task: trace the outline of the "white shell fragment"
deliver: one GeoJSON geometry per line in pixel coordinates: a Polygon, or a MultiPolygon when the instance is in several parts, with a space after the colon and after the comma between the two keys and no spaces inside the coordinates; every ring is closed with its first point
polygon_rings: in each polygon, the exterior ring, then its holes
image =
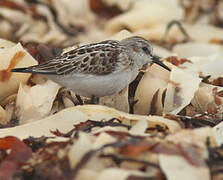
{"type": "MultiPolygon", "coordinates": [[[[97,138],[93,144],[92,146],[94,150],[95,149],[96,149],[101,147],[106,144],[110,143],[114,143],[116,140],[115,138],[106,133],[101,133],[97,138]]],[[[110,150],[109,152],[111,152],[110,150]]]]}
{"type": "MultiPolygon", "coordinates": [[[[223,31],[219,28],[212,25],[206,24],[204,29],[204,24],[193,24],[193,25],[186,23],[182,23],[182,25],[185,29],[189,35],[192,40],[196,42],[212,42],[213,40],[217,40],[221,41],[223,38],[223,31]]],[[[152,27],[136,30],[133,33],[139,35],[148,39],[157,40],[159,41],[163,39],[167,25],[169,21],[165,23],[157,23],[157,25],[152,27]]],[[[178,27],[174,26],[175,27],[171,28],[168,34],[167,40],[174,40],[181,41],[185,39],[185,37],[179,29],[178,27]]]]}
{"type": "Polygon", "coordinates": [[[112,40],[110,39],[114,40],[118,40],[119,41],[126,38],[133,36],[133,34],[127,30],[122,30],[116,33],[112,36],[111,35],[108,39],[107,37],[107,40],[112,40]]]}
{"type": "Polygon", "coordinates": [[[21,84],[18,93],[16,102],[17,110],[17,114],[19,118],[21,124],[25,124],[25,123],[40,119],[48,115],[52,107],[53,103],[54,100],[60,87],[59,85],[49,80],[43,84],[39,84],[31,87],[24,85],[21,84]]]}
{"type": "Polygon", "coordinates": [[[99,173],[95,171],[90,169],[82,168],[79,172],[77,177],[79,178],[77,179],[86,180],[93,179],[97,179],[98,174],[99,173]]]}
{"type": "Polygon", "coordinates": [[[122,90],[122,91],[117,94],[110,96],[106,97],[108,96],[103,97],[99,99],[99,104],[101,105],[105,105],[109,107],[112,107],[118,110],[125,112],[129,112],[129,108],[128,95],[128,89],[126,86],[126,88],[122,90]],[[121,102],[123,103],[120,103],[121,102]]]}
{"type": "Polygon", "coordinates": [[[198,112],[204,113],[203,114],[208,112],[208,113],[217,115],[221,117],[221,115],[223,111],[223,97],[219,97],[218,92],[222,91],[223,89],[222,87],[220,87],[208,84],[202,83],[201,84],[199,88],[195,93],[195,95],[192,101],[191,102],[198,112]]]}
{"type": "Polygon", "coordinates": [[[33,57],[19,44],[12,46],[12,43],[8,42],[2,41],[0,41],[0,48],[1,46],[5,47],[6,48],[0,49],[0,101],[0,105],[2,100],[10,95],[14,94],[18,89],[20,83],[26,83],[26,82],[31,75],[32,74],[13,73],[9,71],[13,68],[22,67],[32,66],[30,65],[36,65],[37,63],[33,57]],[[1,42],[2,42],[2,46],[1,43],[1,42]]]}
{"type": "Polygon", "coordinates": [[[16,45],[16,44],[10,41],[3,39],[0,38],[0,49],[9,48],[10,48],[16,45]]]}
{"type": "Polygon", "coordinates": [[[143,176],[143,178],[147,175],[143,173],[138,171],[131,170],[127,170],[115,168],[108,168],[106,169],[100,173],[98,177],[97,176],[97,180],[112,180],[116,179],[121,180],[125,180],[130,176],[132,175],[143,176]]]}
{"type": "Polygon", "coordinates": [[[148,125],[146,124],[149,123],[145,120],[140,120],[142,121],[138,121],[130,130],[129,133],[135,135],[142,135],[140,136],[146,135],[145,132],[147,128],[148,125]]]}
{"type": "Polygon", "coordinates": [[[168,135],[166,138],[168,140],[175,143],[192,144],[195,142],[196,142],[196,146],[200,148],[202,151],[201,153],[203,157],[207,158],[208,154],[207,150],[206,152],[206,147],[207,139],[209,139],[211,144],[215,146],[217,142],[215,136],[214,138],[214,133],[213,128],[209,127],[201,127],[203,128],[189,129],[185,129],[178,132],[177,133],[168,135]]]}
{"type": "MultiPolygon", "coordinates": [[[[158,155],[161,168],[168,179],[174,180],[183,179],[183,180],[192,179],[196,180],[199,179],[204,179],[209,180],[210,178],[210,174],[209,169],[204,161],[200,162],[200,166],[196,166],[189,163],[186,159],[181,156],[177,155],[172,155],[160,154],[158,155]]],[[[174,134],[167,136],[166,140],[173,142],[173,143],[185,145],[188,144],[192,144],[196,143],[196,147],[199,148],[199,154],[203,159],[207,159],[208,157],[208,153],[206,147],[208,137],[210,141],[215,147],[216,143],[216,139],[214,136],[214,132],[212,128],[208,127],[202,127],[204,128],[199,128],[191,130],[182,130],[174,134]]]]}
{"type": "Polygon", "coordinates": [[[59,1],[55,0],[52,0],[56,9],[58,12],[58,17],[63,24],[67,25],[70,23],[75,25],[75,23],[82,23],[83,25],[84,21],[86,23],[90,21],[93,17],[93,13],[90,10],[89,4],[88,0],[81,0],[83,1],[75,0],[63,0],[59,1]],[[75,19],[73,18],[76,17],[75,19]]]}
{"type": "Polygon", "coordinates": [[[173,47],[173,52],[174,52],[181,58],[198,57],[205,57],[215,55],[219,53],[223,50],[223,47],[219,45],[215,44],[211,44],[206,42],[187,42],[189,43],[178,44],[173,47]]]}
{"type": "Polygon", "coordinates": [[[84,154],[90,150],[92,146],[92,143],[89,135],[85,133],[81,132],[79,135],[79,139],[78,140],[70,149],[68,155],[70,162],[71,167],[73,168],[77,164],[84,154]]]}
{"type": "Polygon", "coordinates": [[[218,146],[220,147],[223,143],[223,137],[222,139],[223,135],[223,122],[220,123],[216,126],[213,128],[213,130],[215,137],[217,145],[218,146]]]}
{"type": "Polygon", "coordinates": [[[179,113],[184,107],[190,103],[194,96],[194,94],[199,87],[201,80],[196,74],[190,74],[178,68],[172,68],[172,70],[170,76],[170,80],[168,84],[167,89],[164,105],[164,109],[163,113],[166,114],[166,113],[175,114],[179,113]]]}
{"type": "Polygon", "coordinates": [[[161,126],[162,126],[166,125],[169,129],[170,132],[173,133],[179,130],[180,128],[179,124],[176,122],[160,116],[148,116],[134,115],[126,113],[110,108],[103,106],[98,106],[86,105],[84,106],[77,106],[76,108],[80,111],[87,114],[91,117],[92,120],[99,120],[103,119],[106,120],[110,120],[107,118],[115,118],[119,119],[123,121],[123,123],[130,124],[134,123],[134,124],[139,121],[144,120],[148,121],[148,125],[149,127],[153,127],[158,124],[161,126]]]}
{"type": "Polygon", "coordinates": [[[168,180],[180,180],[178,179],[184,180],[188,180],[188,179],[192,180],[196,180],[200,179],[205,180],[210,180],[210,175],[209,170],[206,166],[202,167],[197,167],[190,164],[186,161],[183,157],[174,155],[167,155],[161,154],[157,156],[159,156],[159,160],[160,164],[162,170],[166,176],[168,180]]]}
{"type": "Polygon", "coordinates": [[[223,60],[223,55],[222,51],[223,49],[222,47],[221,53],[217,53],[216,55],[213,55],[209,62],[205,67],[204,65],[202,70],[203,76],[209,75],[213,78],[223,77],[223,73],[222,69],[223,63],[222,58],[223,60]]]}
{"type": "Polygon", "coordinates": [[[199,24],[199,23],[191,25],[192,24],[186,24],[185,22],[185,26],[186,30],[191,37],[194,41],[205,42],[210,42],[216,39],[221,40],[223,40],[223,32],[221,28],[217,27],[214,26],[209,24],[205,24],[205,28],[204,29],[204,24],[199,24]]]}
{"type": "Polygon", "coordinates": [[[134,113],[138,114],[142,114],[146,115],[150,114],[153,110],[151,112],[151,108],[155,109],[155,112],[151,113],[153,114],[159,114],[161,115],[163,111],[162,99],[162,95],[166,89],[169,79],[169,72],[163,68],[155,64],[149,67],[148,67],[147,71],[142,78],[139,83],[135,94],[135,101],[137,101],[137,102],[134,106],[134,113]],[[156,101],[152,103],[152,101],[155,97],[156,101]]]}
{"type": "Polygon", "coordinates": [[[170,56],[174,55],[174,53],[160,46],[153,44],[153,52],[154,54],[160,56],[158,57],[166,58],[170,56]]]}
{"type": "MultiPolygon", "coordinates": [[[[137,114],[149,114],[150,110],[150,106],[153,96],[158,89],[159,89],[157,106],[157,110],[156,114],[162,114],[163,106],[161,100],[162,102],[162,95],[166,89],[167,84],[169,77],[169,72],[157,65],[155,63],[154,65],[148,68],[147,71],[143,77],[140,81],[138,86],[136,90],[135,99],[139,101],[137,103],[134,107],[134,113],[137,114]],[[153,84],[151,87],[151,83],[153,84]]],[[[101,105],[105,105],[125,112],[129,112],[128,94],[128,90],[124,90],[120,92],[120,93],[113,96],[106,97],[100,98],[100,103],[101,105]]],[[[114,35],[107,39],[120,40],[135,35],[126,30],[122,30],[114,35]]],[[[162,57],[167,57],[171,55],[172,53],[164,48],[163,48],[159,46],[155,46],[154,49],[154,54],[158,55],[162,57]]]]}
{"type": "Polygon", "coordinates": [[[183,18],[183,9],[177,4],[175,0],[168,1],[164,0],[158,0],[160,1],[154,0],[144,0],[140,1],[135,1],[131,10],[127,11],[127,12],[116,17],[109,21],[106,27],[106,31],[112,34],[119,31],[123,29],[129,29],[134,32],[140,29],[150,28],[159,24],[165,23],[165,24],[174,19],[179,20],[183,18]]]}
{"type": "MultiPolygon", "coordinates": [[[[223,63],[222,59],[223,57],[223,53],[221,52],[221,48],[218,48],[218,46],[216,50],[213,46],[213,51],[209,50],[207,50],[208,46],[207,47],[203,49],[203,51],[207,51],[207,56],[203,56],[198,53],[202,53],[200,52],[194,52],[194,56],[195,54],[199,56],[196,56],[188,57],[187,51],[185,51],[185,54],[181,52],[184,52],[179,45],[178,48],[179,46],[178,50],[181,51],[181,50],[183,51],[178,53],[181,54],[182,57],[187,57],[186,59],[186,60],[190,61],[179,65],[178,67],[185,71],[189,73],[196,74],[198,74],[204,77],[207,76],[211,75],[211,78],[215,78],[222,77],[223,75],[222,69],[223,63]]],[[[194,45],[190,46],[192,47],[187,47],[186,49],[188,48],[190,49],[191,48],[191,52],[194,45]]],[[[210,45],[210,49],[212,46],[213,45],[210,45]]]]}
{"type": "Polygon", "coordinates": [[[76,109],[72,110],[68,108],[54,115],[49,116],[38,121],[31,122],[29,123],[14,127],[10,128],[2,129],[0,131],[0,137],[9,136],[13,135],[21,139],[27,138],[30,136],[38,137],[43,136],[52,136],[51,130],[54,131],[58,129],[62,132],[66,132],[70,130],[76,122],[78,125],[78,123],[86,121],[87,118],[88,120],[88,116],[81,112],[77,110],[76,109]]]}
{"type": "Polygon", "coordinates": [[[122,123],[127,124],[127,125],[133,123],[133,125],[139,121],[143,120],[147,121],[147,127],[154,127],[157,125],[164,127],[168,127],[170,134],[180,130],[180,125],[175,121],[171,120],[158,116],[147,116],[133,115],[112,109],[105,106],[95,105],[84,105],[82,106],[77,106],[65,109],[55,114],[42,119],[38,121],[31,122],[26,124],[11,128],[1,129],[0,132],[0,137],[8,136],[9,135],[13,135],[17,137],[22,139],[31,136],[38,137],[43,135],[48,136],[54,136],[50,131],[51,130],[53,131],[57,129],[62,132],[66,132],[72,129],[73,125],[81,122],[85,122],[90,119],[95,121],[108,120],[112,118],[116,118],[122,121],[122,123]]]}

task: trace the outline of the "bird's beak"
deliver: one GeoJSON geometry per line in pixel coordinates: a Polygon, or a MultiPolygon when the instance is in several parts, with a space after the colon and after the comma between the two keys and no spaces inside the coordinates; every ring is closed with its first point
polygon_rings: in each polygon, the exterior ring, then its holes
{"type": "Polygon", "coordinates": [[[169,71],[171,71],[171,69],[163,63],[160,59],[161,58],[155,55],[153,55],[151,59],[152,59],[152,62],[157,64],[169,71]]]}

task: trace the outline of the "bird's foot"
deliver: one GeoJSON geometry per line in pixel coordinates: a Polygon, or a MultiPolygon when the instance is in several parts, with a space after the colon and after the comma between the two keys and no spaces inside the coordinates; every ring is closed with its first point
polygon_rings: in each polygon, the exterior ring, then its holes
{"type": "Polygon", "coordinates": [[[80,104],[80,105],[84,105],[83,101],[79,95],[75,95],[80,104]]]}
{"type": "Polygon", "coordinates": [[[91,104],[99,104],[99,98],[93,95],[91,98],[90,103],[91,104]]]}

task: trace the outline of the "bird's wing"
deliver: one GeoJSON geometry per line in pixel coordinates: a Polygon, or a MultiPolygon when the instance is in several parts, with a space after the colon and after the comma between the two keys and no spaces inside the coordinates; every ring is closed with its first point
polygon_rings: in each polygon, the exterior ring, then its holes
{"type": "Polygon", "coordinates": [[[56,67],[58,63],[57,63],[52,60],[53,61],[46,62],[48,63],[38,64],[40,65],[31,66],[23,68],[16,68],[11,70],[11,72],[29,73],[40,74],[53,75],[57,74],[56,70],[55,66],[56,67]]]}
{"type": "Polygon", "coordinates": [[[13,69],[12,72],[36,73],[42,74],[57,75],[63,75],[75,73],[83,74],[102,75],[106,74],[113,73],[122,69],[121,67],[124,66],[124,67],[129,65],[129,62],[127,60],[128,56],[120,45],[118,41],[103,41],[103,42],[87,45],[78,48],[67,52],[46,63],[25,68],[21,68],[13,69]]]}

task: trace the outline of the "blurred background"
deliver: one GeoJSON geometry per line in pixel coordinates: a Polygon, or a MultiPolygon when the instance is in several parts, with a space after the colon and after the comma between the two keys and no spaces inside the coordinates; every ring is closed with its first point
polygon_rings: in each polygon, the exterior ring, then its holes
{"type": "MultiPolygon", "coordinates": [[[[223,18],[223,0],[132,0],[0,0],[0,38],[7,39],[16,42],[21,41],[24,45],[30,43],[35,44],[42,43],[50,45],[54,47],[65,47],[83,42],[85,43],[97,41],[107,38],[124,29],[158,43],[163,37],[167,24],[173,20],[177,20],[183,22],[190,36],[194,36],[201,41],[218,41],[222,40],[222,36],[223,18]],[[207,39],[208,34],[212,32],[217,36],[213,39],[207,39]],[[197,27],[191,27],[191,25],[198,25],[197,27]],[[205,27],[209,28],[206,33],[205,27]]],[[[172,32],[173,36],[168,38],[172,38],[172,42],[178,42],[184,39],[182,35],[176,36],[176,32],[172,32]]]]}

